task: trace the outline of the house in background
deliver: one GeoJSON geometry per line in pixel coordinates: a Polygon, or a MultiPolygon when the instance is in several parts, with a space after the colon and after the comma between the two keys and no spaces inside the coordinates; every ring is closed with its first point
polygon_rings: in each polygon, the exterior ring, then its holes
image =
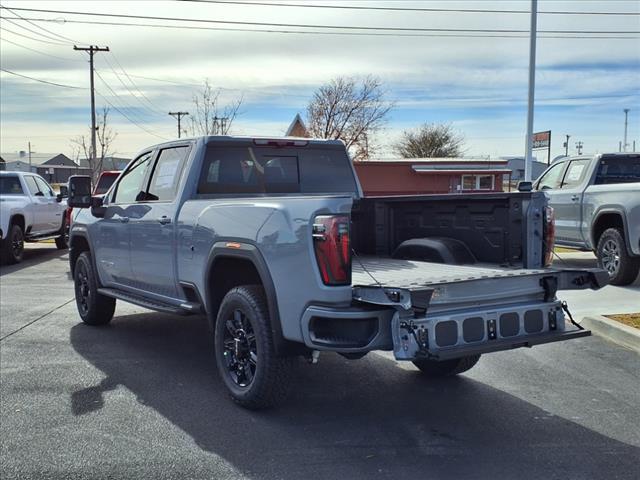
{"type": "Polygon", "coordinates": [[[72,160],[63,154],[59,154],[35,167],[35,173],[37,173],[50,183],[66,183],[71,175],[89,175],[91,170],[81,167],[72,160]]]}
{"type": "Polygon", "coordinates": [[[354,166],[365,195],[401,195],[424,194],[460,193],[503,192],[503,182],[508,182],[511,172],[507,167],[507,160],[491,160],[483,158],[417,158],[413,159],[400,159],[354,162],[354,166]]]}
{"type": "MultiPolygon", "coordinates": [[[[507,161],[507,168],[512,171],[511,177],[512,183],[516,184],[520,181],[524,180],[525,170],[525,165],[524,156],[503,156],[499,159],[507,161]]],[[[533,157],[532,168],[532,180],[537,179],[544,171],[548,167],[547,163],[537,161],[536,157],[533,157]]]]}
{"type": "Polygon", "coordinates": [[[4,159],[0,156],[0,171],[4,171],[6,168],[6,163],[4,159]]]}
{"type": "Polygon", "coordinates": [[[285,136],[299,137],[310,138],[310,135],[300,115],[296,114],[295,118],[291,123],[286,131],[285,136]]]}
{"type": "MultiPolygon", "coordinates": [[[[125,169],[131,159],[123,157],[108,156],[103,159],[102,167],[102,171],[120,171],[125,169]]],[[[89,168],[89,162],[85,159],[80,159],[80,165],[86,168],[89,168]]]]}

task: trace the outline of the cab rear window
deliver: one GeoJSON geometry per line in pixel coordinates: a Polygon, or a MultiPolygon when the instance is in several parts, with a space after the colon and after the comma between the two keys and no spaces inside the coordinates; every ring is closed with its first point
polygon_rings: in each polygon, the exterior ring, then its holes
{"type": "Polygon", "coordinates": [[[630,155],[626,156],[604,157],[600,160],[596,177],[595,184],[614,184],[640,182],[640,155],[630,155]]]}
{"type": "Polygon", "coordinates": [[[16,176],[0,176],[0,194],[6,195],[10,195],[15,194],[19,195],[24,193],[21,184],[20,179],[16,176]]]}
{"type": "Polygon", "coordinates": [[[223,147],[211,146],[207,150],[198,188],[198,194],[274,194],[297,193],[356,193],[356,185],[349,159],[345,152],[339,149],[314,148],[310,146],[294,148],[279,148],[252,146],[227,146],[223,147]]]}

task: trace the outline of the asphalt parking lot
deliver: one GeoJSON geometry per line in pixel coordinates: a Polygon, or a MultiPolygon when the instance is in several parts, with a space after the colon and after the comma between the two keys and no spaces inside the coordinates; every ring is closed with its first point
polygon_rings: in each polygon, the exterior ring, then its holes
{"type": "MultiPolygon", "coordinates": [[[[280,409],[259,413],[247,412],[229,402],[215,372],[204,318],[165,316],[119,302],[112,325],[102,328],[85,327],[77,316],[66,255],[44,244],[28,248],[23,264],[0,268],[0,408],[1,478],[147,478],[151,479],[198,478],[310,479],[345,478],[511,478],[530,479],[640,478],[640,355],[596,337],[488,355],[469,373],[446,381],[425,381],[411,365],[396,363],[390,356],[373,354],[355,362],[336,355],[323,355],[317,365],[300,364],[293,395],[280,409]]],[[[600,292],[571,292],[568,299],[574,313],[610,306],[627,311],[640,303],[640,279],[629,288],[608,287],[600,292]]],[[[566,259],[567,263],[585,267],[596,262],[584,255],[566,259]]]]}

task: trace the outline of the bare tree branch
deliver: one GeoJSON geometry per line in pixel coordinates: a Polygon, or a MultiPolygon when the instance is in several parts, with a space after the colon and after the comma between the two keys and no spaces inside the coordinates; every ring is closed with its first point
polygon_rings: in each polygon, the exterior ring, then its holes
{"type": "Polygon", "coordinates": [[[387,116],[394,104],[385,100],[385,93],[380,80],[370,76],[359,81],[354,78],[339,77],[320,87],[307,108],[307,123],[309,132],[313,137],[337,139],[342,139],[355,161],[369,159],[373,148],[369,139],[384,126],[387,116]]]}
{"type": "Polygon", "coordinates": [[[229,104],[221,105],[221,89],[214,89],[210,84],[208,79],[205,79],[202,89],[197,93],[193,95],[194,112],[190,115],[191,127],[191,134],[195,136],[202,135],[225,135],[229,133],[232,127],[234,121],[239,114],[239,110],[243,102],[243,97],[241,96],[231,101],[229,104]]]}
{"type": "Polygon", "coordinates": [[[108,124],[109,108],[104,107],[98,115],[96,131],[96,159],[92,159],[91,150],[91,132],[87,135],[81,135],[70,140],[74,146],[74,153],[78,158],[81,154],[86,158],[91,172],[92,179],[95,182],[100,174],[103,170],[104,163],[104,159],[114,154],[112,147],[117,135],[108,124]]]}

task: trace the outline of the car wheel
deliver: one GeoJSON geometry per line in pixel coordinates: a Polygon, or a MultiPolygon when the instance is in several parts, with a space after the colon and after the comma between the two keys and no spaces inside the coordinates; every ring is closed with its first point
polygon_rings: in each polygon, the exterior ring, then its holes
{"type": "Polygon", "coordinates": [[[24,249],[24,234],[22,228],[17,224],[12,224],[9,228],[7,237],[2,242],[2,260],[7,264],[14,264],[22,261],[24,249]]]}
{"type": "Polygon", "coordinates": [[[75,297],[78,311],[83,322],[92,326],[104,325],[110,322],[113,316],[115,309],[115,299],[98,293],[98,285],[89,252],[82,252],[76,261],[74,269],[74,277],[75,297]]]}
{"type": "Polygon", "coordinates": [[[286,398],[289,390],[294,358],[290,357],[278,357],[275,352],[273,337],[271,331],[269,313],[263,287],[253,285],[233,288],[225,295],[219,310],[214,331],[214,345],[218,371],[233,400],[240,405],[249,409],[261,409],[275,406],[286,398]]]}
{"type": "Polygon", "coordinates": [[[447,377],[456,375],[467,371],[477,364],[480,358],[480,355],[475,355],[471,356],[467,356],[456,359],[441,361],[439,361],[424,359],[413,360],[414,365],[420,370],[423,375],[434,378],[441,377],[447,377]]]}
{"type": "Polygon", "coordinates": [[[56,247],[60,250],[68,249],[69,237],[69,229],[66,217],[66,214],[65,214],[60,232],[60,236],[55,239],[56,247]]]}
{"type": "Polygon", "coordinates": [[[598,266],[608,272],[610,283],[614,285],[627,285],[633,283],[637,276],[640,269],[640,257],[633,257],[629,256],[625,240],[621,231],[615,228],[609,228],[603,232],[599,239],[596,251],[596,255],[598,259],[598,266]]]}

